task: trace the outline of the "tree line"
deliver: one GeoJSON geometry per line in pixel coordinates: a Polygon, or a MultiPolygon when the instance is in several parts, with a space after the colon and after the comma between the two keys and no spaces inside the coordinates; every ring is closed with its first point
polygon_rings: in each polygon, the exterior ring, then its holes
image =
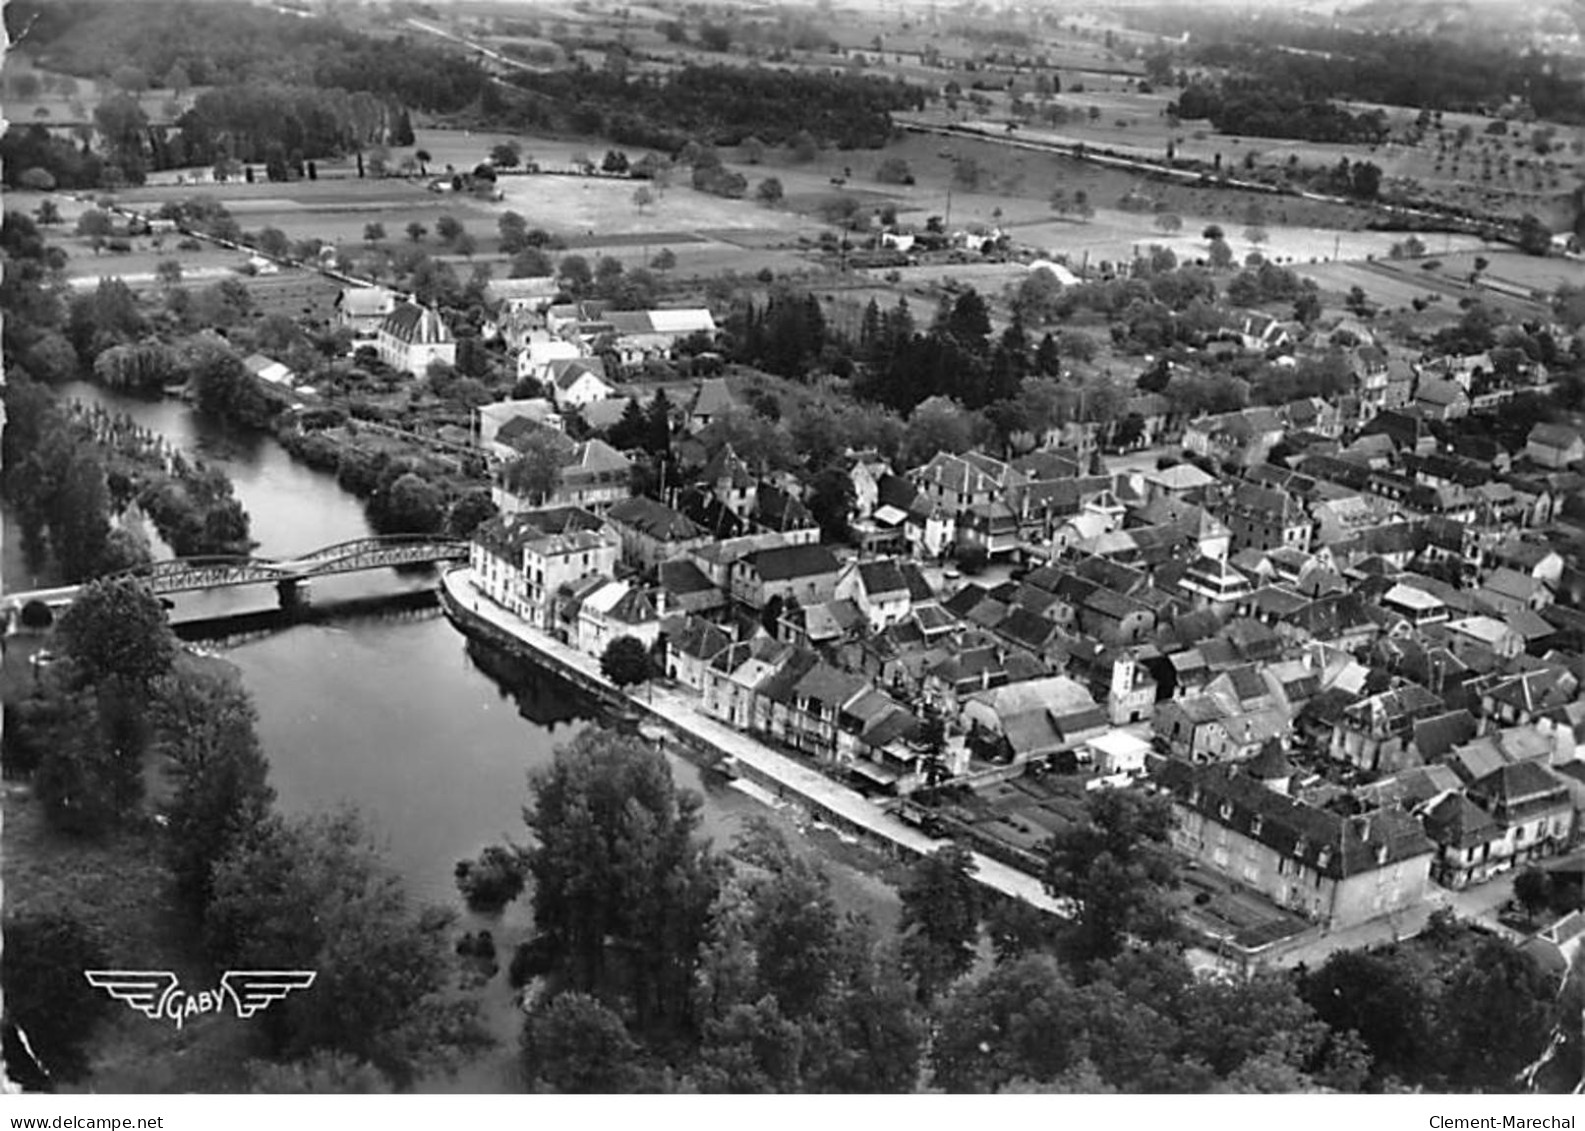
{"type": "Polygon", "coordinates": [[[692,140],[733,146],[753,136],[770,145],[797,145],[804,139],[845,149],[882,147],[893,135],[891,111],[923,108],[926,92],[901,81],[840,73],[818,74],[774,69],[689,65],[662,75],[645,74],[627,77],[585,67],[573,70],[516,73],[510,81],[530,96],[504,112],[507,122],[587,135],[605,135],[622,144],[675,152],[692,140]]]}

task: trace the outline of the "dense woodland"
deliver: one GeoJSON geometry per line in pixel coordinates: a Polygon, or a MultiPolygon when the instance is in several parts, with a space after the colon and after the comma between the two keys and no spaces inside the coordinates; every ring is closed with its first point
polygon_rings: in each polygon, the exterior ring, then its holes
{"type": "Polygon", "coordinates": [[[29,169],[42,168],[64,189],[139,182],[150,169],[233,162],[262,162],[284,176],[288,166],[381,144],[412,144],[408,110],[452,112],[477,102],[488,80],[476,64],[451,50],[398,38],[387,41],[352,32],[330,21],[299,19],[256,7],[160,0],[132,5],[87,0],[58,4],[10,6],[5,14],[13,39],[24,26],[41,65],[70,75],[108,80],[114,89],[93,108],[94,122],[107,141],[101,153],[33,124],[10,128],[0,149],[8,185],[29,169]],[[210,86],[170,129],[152,127],[137,94],[150,86],[163,86],[178,94],[193,87],[210,86]]]}
{"type": "Polygon", "coordinates": [[[670,74],[627,77],[617,73],[588,69],[514,75],[512,82],[531,95],[523,104],[505,109],[506,120],[515,125],[610,137],[618,143],[675,152],[691,140],[734,146],[750,136],[772,145],[793,145],[805,133],[817,143],[845,148],[878,148],[893,137],[890,111],[924,108],[925,90],[899,81],[834,72],[822,75],[754,67],[690,65],[670,74]]]}
{"type": "MultiPolygon", "coordinates": [[[[1130,11],[1132,25],[1174,38],[1188,32],[1195,46],[1176,64],[1224,68],[1256,80],[1274,94],[1292,95],[1304,100],[1349,99],[1444,111],[1491,112],[1512,99],[1522,99],[1542,118],[1573,124],[1585,123],[1585,77],[1576,61],[1540,52],[1498,34],[1445,28],[1435,36],[1406,32],[1384,33],[1334,23],[1265,16],[1254,26],[1244,14],[1178,5],[1130,11]]],[[[1397,17],[1400,5],[1390,6],[1397,17]]]]}

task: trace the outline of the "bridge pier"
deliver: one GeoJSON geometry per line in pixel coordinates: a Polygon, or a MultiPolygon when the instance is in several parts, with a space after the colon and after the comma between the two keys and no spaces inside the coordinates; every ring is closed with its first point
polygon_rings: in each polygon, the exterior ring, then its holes
{"type": "Polygon", "coordinates": [[[308,578],[283,578],[275,583],[280,607],[283,611],[292,612],[307,606],[310,602],[310,582],[308,578]]]}

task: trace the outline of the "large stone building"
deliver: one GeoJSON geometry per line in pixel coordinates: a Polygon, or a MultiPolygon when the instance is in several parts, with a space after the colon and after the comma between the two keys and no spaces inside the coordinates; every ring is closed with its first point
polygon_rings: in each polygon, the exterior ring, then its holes
{"type": "Polygon", "coordinates": [[[396,306],[379,325],[377,336],[377,349],[381,360],[392,368],[420,377],[425,376],[430,365],[437,360],[453,366],[456,361],[456,343],[446,322],[435,310],[405,302],[396,306]]]}
{"type": "Polygon", "coordinates": [[[1173,836],[1176,847],[1191,859],[1263,894],[1273,902],[1335,930],[1421,906],[1427,895],[1435,849],[1415,818],[1396,808],[1348,818],[1287,796],[1290,776],[1264,773],[1260,758],[1246,768],[1226,765],[1197,766],[1173,759],[1155,777],[1170,793],[1177,821],[1173,836]]]}

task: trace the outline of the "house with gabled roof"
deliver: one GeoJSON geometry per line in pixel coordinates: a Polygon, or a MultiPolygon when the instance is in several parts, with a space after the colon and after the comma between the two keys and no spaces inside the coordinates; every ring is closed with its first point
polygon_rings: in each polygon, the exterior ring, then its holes
{"type": "Polygon", "coordinates": [[[356,337],[370,337],[375,335],[384,320],[397,306],[397,295],[385,287],[344,287],[338,294],[334,304],[336,326],[351,330],[356,337]]]}
{"type": "Polygon", "coordinates": [[[545,630],[554,629],[554,598],[563,586],[588,577],[609,577],[615,566],[620,545],[617,535],[595,514],[573,506],[516,513],[503,513],[479,525],[470,542],[470,565],[476,586],[492,600],[545,630]]]}
{"type": "Polygon", "coordinates": [[[1437,846],[1437,857],[1432,869],[1432,877],[1443,886],[1457,890],[1489,879],[1508,865],[1500,850],[1506,835],[1502,827],[1482,808],[1469,799],[1461,789],[1444,793],[1425,813],[1423,819],[1426,833],[1437,846]]]}
{"type": "Polygon", "coordinates": [[[1189,423],[1184,433],[1183,446],[1185,451],[1206,458],[1248,467],[1264,462],[1268,453],[1283,437],[1288,429],[1274,408],[1257,407],[1201,418],[1189,423]]]}
{"type": "Polygon", "coordinates": [[[975,507],[1005,501],[1008,492],[1027,483],[1028,479],[1011,465],[976,451],[960,454],[939,452],[926,464],[909,472],[909,477],[926,498],[944,508],[960,521],[975,507]]]}
{"type": "Polygon", "coordinates": [[[562,438],[559,476],[544,499],[519,494],[507,474],[499,475],[492,487],[492,500],[503,513],[517,512],[535,506],[574,506],[601,509],[630,495],[632,461],[598,437],[575,444],[562,438]]]}
{"type": "Polygon", "coordinates": [[[530,375],[539,378],[560,409],[580,408],[615,396],[616,388],[607,379],[604,360],[597,357],[559,357],[547,361],[541,370],[530,375]]]}
{"type": "Polygon", "coordinates": [[[430,365],[437,361],[454,366],[456,362],[456,344],[449,327],[436,310],[405,301],[395,306],[380,322],[376,334],[376,345],[381,361],[392,368],[419,377],[425,376],[430,365]]]}
{"type": "Polygon", "coordinates": [[[1499,615],[1504,615],[1524,609],[1539,611],[1551,604],[1553,596],[1545,583],[1532,575],[1500,566],[1485,577],[1477,591],[1477,597],[1499,615]]]}
{"type": "Polygon", "coordinates": [[[1060,751],[1076,749],[1085,741],[1109,729],[1105,715],[1085,686],[1062,675],[1015,683],[969,695],[963,702],[961,716],[970,729],[970,746],[1016,764],[1045,759],[1060,751]]]}
{"type": "Polygon", "coordinates": [[[1330,749],[1331,757],[1373,772],[1391,772],[1414,763],[1410,749],[1415,721],[1443,712],[1446,706],[1438,696],[1416,684],[1407,684],[1363,699],[1347,707],[1333,731],[1330,749]]]}
{"type": "Polygon", "coordinates": [[[814,658],[812,653],[800,653],[791,645],[762,634],[752,640],[736,643],[716,655],[710,662],[706,671],[702,708],[706,714],[722,720],[743,731],[764,728],[756,726],[760,687],[768,682],[797,654],[809,657],[810,665],[814,658]]]}
{"type": "Polygon", "coordinates": [[[660,563],[657,570],[660,588],[668,612],[705,614],[727,607],[726,594],[710,580],[693,560],[687,557],[660,563]]]}
{"type": "Polygon", "coordinates": [[[609,580],[583,597],[577,611],[577,647],[590,655],[600,656],[611,642],[621,636],[632,636],[652,649],[660,633],[660,616],[653,599],[642,589],[626,581],[609,580]]]}
{"type": "Polygon", "coordinates": [[[1538,423],[1531,430],[1526,441],[1525,454],[1533,463],[1546,468],[1555,470],[1569,467],[1585,459],[1585,436],[1579,428],[1557,423],[1538,423]]]}
{"type": "Polygon", "coordinates": [[[1508,864],[1516,866],[1530,860],[1558,853],[1571,841],[1575,816],[1572,798],[1567,784],[1540,760],[1530,760],[1503,765],[1468,786],[1469,796],[1484,808],[1504,831],[1504,841],[1494,847],[1493,855],[1505,858],[1508,864]]]}
{"type": "Polygon", "coordinates": [[[853,600],[864,614],[872,630],[879,631],[908,617],[912,609],[912,596],[909,582],[899,562],[890,558],[875,561],[850,563],[840,574],[835,589],[836,597],[853,600]]]}
{"type": "Polygon", "coordinates": [[[775,598],[795,599],[804,605],[829,601],[834,594],[840,567],[830,550],[820,544],[784,546],[752,552],[733,563],[730,573],[730,587],[733,598],[758,610],[775,598]]]}
{"type": "Polygon", "coordinates": [[[706,428],[714,419],[739,406],[724,378],[708,378],[700,381],[688,409],[687,428],[690,433],[696,434],[706,428]]]}
{"type": "Polygon", "coordinates": [[[654,568],[710,541],[709,533],[682,513],[654,499],[644,496],[633,496],[612,503],[605,512],[606,519],[621,537],[624,561],[643,569],[654,568]]]}

